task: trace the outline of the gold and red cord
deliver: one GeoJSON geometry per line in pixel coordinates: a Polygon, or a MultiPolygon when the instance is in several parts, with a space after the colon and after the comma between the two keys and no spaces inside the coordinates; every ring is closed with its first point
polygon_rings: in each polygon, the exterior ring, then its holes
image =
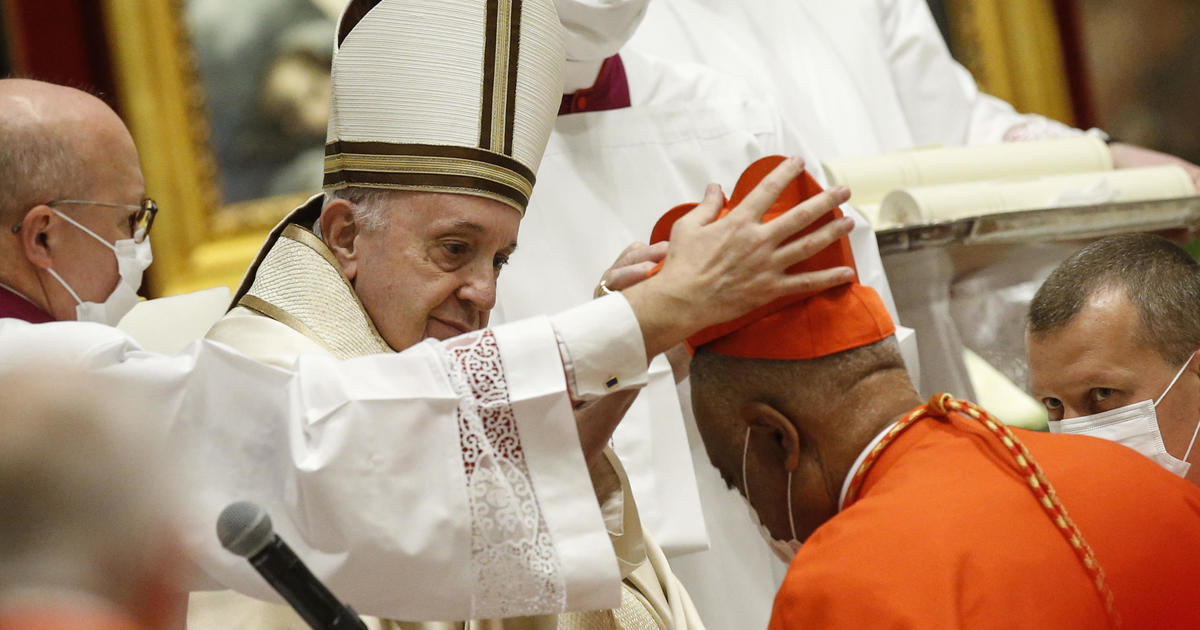
{"type": "Polygon", "coordinates": [[[1114,598],[1092,549],[1058,498],[1053,487],[1032,455],[1009,427],[975,404],[944,393],[932,396],[929,403],[916,408],[892,427],[867,455],[852,477],[843,507],[847,508],[857,499],[866,475],[885,449],[906,429],[925,417],[946,417],[951,410],[978,422],[993,434],[1012,458],[1013,463],[1039,503],[1063,536],[1081,562],[1102,601],[1113,627],[1118,628],[1122,625],[1114,606],[1114,598]]]}

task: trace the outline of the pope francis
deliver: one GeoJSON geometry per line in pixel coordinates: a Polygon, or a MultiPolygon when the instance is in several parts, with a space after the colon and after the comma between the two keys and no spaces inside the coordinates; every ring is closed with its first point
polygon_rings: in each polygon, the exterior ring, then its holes
{"type": "MultiPolygon", "coordinates": [[[[573,436],[532,435],[520,429],[523,410],[544,403],[538,388],[518,387],[508,375],[535,369],[517,353],[501,353],[506,342],[485,327],[495,301],[496,277],[515,249],[518,229],[559,103],[563,57],[559,22],[551,1],[388,0],[350,3],[340,23],[333,67],[333,93],[325,162],[325,192],[294,211],[273,231],[236,294],[234,308],[207,336],[268,364],[287,369],[303,354],[323,354],[345,359],[421,346],[440,356],[458,398],[448,410],[464,440],[456,461],[438,463],[460,467],[473,526],[464,539],[466,566],[453,566],[487,598],[471,610],[488,620],[419,623],[372,619],[385,628],[702,628],[689,597],[674,578],[658,546],[643,533],[620,461],[603,447],[634,394],[616,391],[645,380],[646,358],[662,350],[612,346],[598,362],[572,349],[593,342],[590,335],[572,335],[569,320],[552,320],[572,398],[577,404],[576,417],[591,479],[561,478],[552,483],[525,456],[530,449],[568,449],[573,436]],[[599,505],[624,584],[616,609],[513,618],[514,610],[565,610],[560,582],[554,515],[592,511],[599,505]],[[603,387],[590,395],[582,385],[598,377],[603,387]],[[532,561],[546,570],[531,577],[523,568],[532,561]],[[452,340],[437,349],[422,339],[452,340]]],[[[227,592],[193,596],[189,627],[303,627],[290,611],[227,592]]],[[[623,297],[611,296],[596,301],[612,303],[585,316],[591,326],[628,326],[623,297]]],[[[357,480],[391,463],[364,455],[342,462],[357,480]]],[[[617,264],[624,266],[663,259],[663,249],[633,248],[617,264]]],[[[421,485],[424,475],[404,474],[389,483],[421,485]]],[[[535,343],[533,334],[509,338],[509,346],[535,343]]],[[[843,233],[850,225],[837,222],[824,231],[827,237],[843,233]]],[[[425,576],[398,576],[397,589],[418,582],[425,576]]],[[[821,214],[842,198],[832,194],[823,202],[821,214]]],[[[296,506],[285,494],[266,499],[296,506]]],[[[365,499],[359,509],[378,509],[365,499]]],[[[580,542],[609,546],[603,539],[580,542]]]]}

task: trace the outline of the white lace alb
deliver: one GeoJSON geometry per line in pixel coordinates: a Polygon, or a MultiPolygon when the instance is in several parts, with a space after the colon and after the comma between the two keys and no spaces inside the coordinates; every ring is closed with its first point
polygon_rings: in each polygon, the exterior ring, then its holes
{"type": "Polygon", "coordinates": [[[459,398],[458,420],[472,527],[471,563],[475,584],[472,606],[473,618],[509,617],[534,611],[545,614],[562,612],[566,603],[566,589],[558,554],[533,487],[510,398],[498,344],[491,330],[484,330],[443,348],[448,376],[459,398]]]}

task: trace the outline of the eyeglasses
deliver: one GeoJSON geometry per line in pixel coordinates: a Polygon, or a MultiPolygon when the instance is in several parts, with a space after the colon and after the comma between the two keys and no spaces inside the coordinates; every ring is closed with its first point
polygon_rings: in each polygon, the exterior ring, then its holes
{"type": "MultiPolygon", "coordinates": [[[[51,207],[67,205],[87,205],[123,209],[132,211],[129,220],[130,232],[135,243],[142,243],[148,235],[158,211],[157,203],[147,196],[140,205],[126,204],[120,204],[82,200],[63,199],[50,201],[44,204],[51,207]]],[[[18,223],[10,228],[14,234],[19,232],[22,224],[18,223]]]]}

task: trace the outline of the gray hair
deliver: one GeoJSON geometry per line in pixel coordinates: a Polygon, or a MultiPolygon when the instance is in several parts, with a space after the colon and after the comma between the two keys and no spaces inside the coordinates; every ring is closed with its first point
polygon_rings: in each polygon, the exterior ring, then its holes
{"type": "Polygon", "coordinates": [[[723,355],[703,348],[698,349],[691,362],[690,376],[693,399],[704,398],[727,410],[735,407],[737,402],[745,398],[757,398],[781,408],[789,406],[797,396],[804,395],[804,407],[819,409],[840,404],[842,396],[861,381],[882,370],[906,369],[896,339],[893,335],[873,343],[817,358],[799,360],[781,359],[753,359],[723,355]]]}
{"type": "Polygon", "coordinates": [[[131,399],[104,392],[86,376],[67,367],[25,367],[20,372],[0,369],[0,400],[4,401],[3,421],[0,425],[0,501],[5,515],[0,521],[0,599],[17,598],[24,589],[68,589],[95,594],[121,606],[135,604],[141,586],[172,544],[173,502],[161,452],[145,435],[158,433],[137,418],[131,399]]]}
{"type": "Polygon", "coordinates": [[[90,182],[89,172],[71,138],[60,129],[52,129],[23,115],[15,114],[7,108],[0,108],[0,218],[5,226],[21,221],[27,208],[59,198],[80,196],[90,182]]]}
{"type": "Polygon", "coordinates": [[[1122,290],[1137,311],[1141,325],[1139,331],[1129,331],[1159,353],[1165,361],[1173,365],[1180,364],[1200,346],[1200,266],[1186,251],[1164,238],[1148,234],[1126,234],[1101,239],[1084,247],[1057,267],[1038,290],[1030,303],[1027,328],[1032,335],[1048,333],[1066,326],[1099,291],[1109,289],[1122,290]]]}
{"type": "MultiPolygon", "coordinates": [[[[711,458],[714,450],[707,441],[710,434],[722,439],[735,437],[746,429],[737,412],[744,402],[754,400],[765,402],[780,410],[804,409],[811,416],[827,415],[831,409],[841,406],[857,385],[871,376],[884,371],[905,371],[905,366],[894,335],[883,340],[823,357],[800,360],[743,358],[724,355],[702,348],[698,349],[691,362],[690,372],[692,404],[701,434],[711,458]]],[[[742,487],[736,477],[740,471],[713,460],[730,488],[742,487]]]]}
{"type": "Polygon", "coordinates": [[[384,214],[384,208],[393,197],[404,192],[382,189],[359,187],[349,187],[331,191],[326,191],[323,206],[327,205],[335,199],[342,199],[353,205],[355,221],[363,231],[377,231],[383,229],[387,224],[384,214]]]}

